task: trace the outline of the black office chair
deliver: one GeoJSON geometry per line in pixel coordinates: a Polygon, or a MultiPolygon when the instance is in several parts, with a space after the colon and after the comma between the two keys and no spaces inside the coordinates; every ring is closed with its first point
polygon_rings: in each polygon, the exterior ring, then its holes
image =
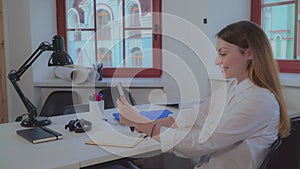
{"type": "MultiPolygon", "coordinates": [[[[116,108],[116,101],[119,97],[119,95],[116,88],[114,87],[110,88],[107,88],[100,91],[99,93],[103,94],[104,104],[104,108],[107,109],[116,108]]],[[[63,113],[64,115],[69,114],[71,114],[83,112],[88,112],[89,110],[89,105],[87,104],[76,104],[72,105],[69,105],[65,107],[63,113]]],[[[136,103],[130,92],[125,89],[124,88],[124,92],[125,96],[130,104],[132,105],[136,105],[136,103]]]]}
{"type": "MultiPolygon", "coordinates": [[[[115,108],[117,107],[116,102],[119,97],[120,97],[118,92],[115,86],[110,88],[105,88],[98,93],[103,94],[104,104],[104,108],[107,109],[115,108]]],[[[124,88],[124,93],[127,100],[131,105],[136,105],[136,103],[133,97],[129,91],[125,89],[124,88]]]]}
{"type": "Polygon", "coordinates": [[[72,114],[80,113],[85,112],[89,112],[89,104],[75,104],[73,105],[69,105],[64,108],[63,115],[72,114]]]}
{"type": "Polygon", "coordinates": [[[282,142],[282,140],[279,136],[272,145],[269,152],[265,158],[263,162],[259,168],[260,169],[266,169],[267,166],[271,158],[274,154],[281,144],[282,142]]]}
{"type": "Polygon", "coordinates": [[[259,168],[262,169],[300,169],[300,117],[296,117],[291,119],[291,135],[283,139],[281,144],[278,148],[278,149],[272,152],[268,160],[267,164],[264,164],[263,168],[259,168]]]}
{"type": "Polygon", "coordinates": [[[74,91],[54,91],[48,96],[43,106],[41,111],[40,116],[48,117],[53,116],[63,115],[64,109],[66,106],[70,105],[79,104],[80,102],[80,97],[78,93],[74,91]]]}

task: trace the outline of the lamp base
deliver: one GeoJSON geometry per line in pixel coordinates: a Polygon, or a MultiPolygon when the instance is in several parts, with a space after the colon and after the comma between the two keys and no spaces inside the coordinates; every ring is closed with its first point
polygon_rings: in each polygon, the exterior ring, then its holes
{"type": "Polygon", "coordinates": [[[23,120],[22,119],[21,126],[24,127],[31,127],[42,126],[46,126],[51,124],[51,122],[50,118],[46,117],[42,117],[38,116],[40,117],[35,117],[34,121],[31,119],[27,118],[23,120]]]}

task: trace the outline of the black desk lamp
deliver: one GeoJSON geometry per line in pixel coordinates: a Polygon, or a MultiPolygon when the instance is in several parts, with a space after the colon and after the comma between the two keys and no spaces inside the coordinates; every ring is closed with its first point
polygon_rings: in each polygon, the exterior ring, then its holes
{"type": "Polygon", "coordinates": [[[17,82],[23,74],[33,63],[44,51],[53,51],[53,52],[48,62],[48,66],[60,66],[73,64],[73,62],[71,58],[65,50],[63,37],[59,35],[55,35],[52,40],[52,45],[48,42],[42,42],[39,46],[25,62],[18,70],[11,70],[9,74],[8,75],[8,79],[10,80],[22,101],[26,108],[28,113],[28,118],[24,119],[21,123],[21,126],[26,127],[45,126],[51,124],[51,120],[49,118],[45,117],[37,117],[37,112],[36,108],[24,94],[20,88],[17,82]]]}

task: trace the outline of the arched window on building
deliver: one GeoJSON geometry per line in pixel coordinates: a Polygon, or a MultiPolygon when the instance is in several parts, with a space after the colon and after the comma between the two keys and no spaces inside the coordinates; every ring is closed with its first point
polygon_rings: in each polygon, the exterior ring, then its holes
{"type": "Polygon", "coordinates": [[[79,16],[76,10],[70,9],[72,10],[69,10],[68,15],[67,19],[68,17],[67,23],[70,27],[75,29],[75,33],[73,38],[75,42],[76,41],[80,41],[81,39],[80,25],[79,16]]]}
{"type": "Polygon", "coordinates": [[[109,23],[110,21],[110,15],[108,11],[103,9],[101,9],[97,11],[97,29],[98,27],[97,34],[97,39],[100,40],[107,40],[111,38],[111,31],[109,23]]]}
{"type": "Polygon", "coordinates": [[[106,67],[112,67],[112,54],[111,50],[110,50],[106,48],[99,48],[98,51],[98,56],[97,61],[103,63],[103,66],[106,67]]]}
{"type": "MultiPolygon", "coordinates": [[[[140,11],[138,5],[136,5],[136,4],[132,6],[131,10],[130,23],[130,27],[134,28],[139,27],[140,27],[141,23],[140,25],[140,11]]],[[[141,34],[140,30],[133,30],[135,31],[131,31],[131,36],[129,37],[134,38],[141,38],[141,34]]]]}
{"type": "Polygon", "coordinates": [[[78,22],[79,24],[79,19],[77,13],[76,15],[76,11],[71,9],[71,10],[68,11],[67,18],[68,18],[67,23],[69,27],[71,27],[75,28],[77,24],[78,22]]]}
{"type": "Polygon", "coordinates": [[[140,48],[136,47],[134,47],[131,51],[132,67],[142,67],[142,52],[140,48]]]}
{"type": "Polygon", "coordinates": [[[84,62],[83,58],[84,60],[83,55],[81,48],[77,48],[76,51],[76,59],[75,63],[78,65],[83,65],[83,60],[84,62]]]}
{"type": "MultiPolygon", "coordinates": [[[[282,40],[281,40],[280,36],[276,36],[276,40],[275,38],[276,44],[276,48],[275,57],[279,57],[278,58],[282,57],[281,48],[282,44],[282,40]]],[[[284,55],[283,57],[285,57],[284,55]]]]}

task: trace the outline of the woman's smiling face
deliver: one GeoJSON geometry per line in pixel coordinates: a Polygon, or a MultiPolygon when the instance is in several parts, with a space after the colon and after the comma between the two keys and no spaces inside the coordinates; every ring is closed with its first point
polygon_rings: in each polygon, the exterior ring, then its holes
{"type": "Polygon", "coordinates": [[[247,67],[252,58],[252,57],[251,53],[249,49],[242,49],[239,47],[233,44],[227,42],[219,38],[217,38],[216,50],[217,50],[218,55],[214,63],[220,67],[223,74],[226,79],[231,78],[237,78],[239,83],[240,82],[247,78],[248,74],[247,69],[247,67]]]}

